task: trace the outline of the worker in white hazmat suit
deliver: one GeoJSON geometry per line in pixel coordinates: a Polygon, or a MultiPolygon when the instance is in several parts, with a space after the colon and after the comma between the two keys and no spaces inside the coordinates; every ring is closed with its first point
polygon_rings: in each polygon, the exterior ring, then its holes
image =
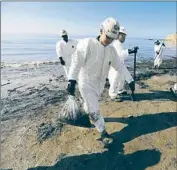
{"type": "MultiPolygon", "coordinates": [[[[109,96],[110,96],[112,100],[121,101],[121,100],[118,95],[121,94],[125,94],[127,93],[125,89],[124,90],[125,78],[127,77],[129,82],[133,81],[133,79],[130,73],[126,67],[123,68],[126,69],[125,73],[127,73],[127,75],[123,74],[119,74],[119,72],[114,69],[115,68],[111,66],[109,72],[108,77],[110,84],[109,92],[109,96]]],[[[129,54],[136,53],[137,53],[137,51],[138,47],[134,47],[133,49],[124,49],[123,45],[122,45],[125,41],[127,34],[127,33],[124,27],[122,26],[120,29],[118,37],[113,43],[113,45],[117,52],[120,57],[121,60],[124,64],[124,60],[129,54]]]]}
{"type": "MultiPolygon", "coordinates": [[[[100,36],[96,38],[87,38],[80,41],[79,42],[76,50],[72,57],[72,60],[68,78],[69,78],[67,90],[70,95],[74,95],[75,91],[76,82],[78,82],[78,87],[84,101],[84,109],[86,113],[88,113],[89,117],[95,126],[97,130],[101,133],[101,139],[105,145],[112,143],[113,140],[107,132],[105,126],[104,118],[100,113],[99,98],[104,89],[105,79],[108,74],[110,63],[118,71],[124,70],[125,65],[121,61],[115,49],[110,45],[113,41],[118,35],[119,31],[119,24],[116,20],[112,18],[108,18],[103,22],[101,27],[102,29],[100,36]]],[[[135,88],[134,86],[134,82],[129,82],[130,87],[133,92],[135,88]]]]}
{"type": "Polygon", "coordinates": [[[58,41],[56,45],[56,49],[57,57],[59,58],[60,62],[64,69],[66,76],[67,78],[69,69],[71,62],[71,57],[74,52],[75,52],[78,41],[73,39],[68,39],[68,32],[67,34],[66,30],[62,30],[60,31],[60,35],[62,39],[63,40],[58,41]]]}
{"type": "Polygon", "coordinates": [[[158,39],[155,43],[154,50],[155,54],[154,59],[154,68],[159,68],[162,63],[162,56],[163,50],[165,46],[165,44],[164,43],[160,43],[160,42],[158,39]]]}

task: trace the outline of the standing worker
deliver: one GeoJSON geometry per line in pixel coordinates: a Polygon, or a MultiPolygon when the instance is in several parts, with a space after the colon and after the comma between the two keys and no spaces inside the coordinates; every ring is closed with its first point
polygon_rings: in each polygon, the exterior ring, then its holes
{"type": "MultiPolygon", "coordinates": [[[[133,79],[130,73],[126,67],[123,69],[126,69],[126,71],[123,71],[128,75],[123,74],[119,74],[119,72],[117,71],[112,67],[111,66],[109,71],[108,78],[110,83],[109,94],[112,100],[118,101],[122,101],[121,100],[119,97],[120,94],[125,94],[127,93],[125,89],[124,90],[125,78],[127,77],[130,83],[133,79]]],[[[121,61],[124,63],[125,58],[130,54],[134,53],[138,53],[137,52],[138,47],[134,47],[133,49],[124,49],[123,45],[122,45],[125,41],[127,34],[127,33],[124,27],[120,27],[119,35],[118,36],[117,41],[116,39],[113,43],[113,47],[114,46],[117,52],[120,57],[121,61]]]]}
{"type": "Polygon", "coordinates": [[[60,35],[62,39],[63,40],[58,41],[56,45],[56,49],[57,57],[59,58],[60,62],[64,69],[66,75],[66,79],[68,76],[69,69],[71,62],[71,57],[74,52],[75,52],[78,41],[77,40],[69,39],[68,38],[68,34],[66,30],[62,30],[60,31],[60,35]]]}
{"type": "Polygon", "coordinates": [[[165,46],[165,45],[163,42],[162,45],[158,39],[155,43],[154,50],[155,53],[154,66],[155,69],[160,67],[160,66],[162,63],[162,53],[165,46]]]}
{"type": "MultiPolygon", "coordinates": [[[[76,83],[78,83],[79,90],[84,101],[84,109],[100,134],[101,134],[101,139],[104,145],[112,144],[113,140],[106,130],[104,119],[100,112],[99,100],[100,96],[104,89],[105,80],[109,70],[110,64],[118,71],[124,70],[124,63],[120,59],[115,49],[110,44],[117,38],[119,31],[119,23],[115,19],[111,18],[107,18],[102,24],[100,30],[100,35],[96,38],[87,38],[80,41],[79,42],[76,50],[72,57],[72,60],[68,78],[69,78],[67,90],[70,95],[74,95],[76,83]]],[[[134,86],[134,82],[129,82],[130,87],[133,92],[135,88],[134,86]]]]}

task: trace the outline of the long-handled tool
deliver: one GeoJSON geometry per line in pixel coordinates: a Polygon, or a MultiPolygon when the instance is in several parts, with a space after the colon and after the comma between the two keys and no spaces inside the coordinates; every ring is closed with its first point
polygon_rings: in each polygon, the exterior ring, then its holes
{"type": "MultiPolygon", "coordinates": [[[[134,53],[134,74],[133,72],[134,85],[135,87],[136,75],[136,57],[137,53],[138,52],[134,53]]],[[[133,90],[131,94],[130,94],[132,101],[135,101],[136,100],[135,95],[133,90]]],[[[137,51],[139,49],[137,46],[137,51]]]]}

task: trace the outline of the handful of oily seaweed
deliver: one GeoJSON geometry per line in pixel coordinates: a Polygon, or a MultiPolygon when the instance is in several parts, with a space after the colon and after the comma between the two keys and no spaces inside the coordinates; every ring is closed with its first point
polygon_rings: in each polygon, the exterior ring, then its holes
{"type": "Polygon", "coordinates": [[[74,96],[69,95],[68,98],[68,99],[64,105],[63,109],[59,112],[58,116],[57,121],[68,124],[76,126],[85,127],[92,127],[92,125],[91,124],[88,116],[79,106],[74,96]]]}
{"type": "Polygon", "coordinates": [[[64,122],[67,122],[65,123],[72,121],[70,122],[74,122],[80,117],[81,113],[79,109],[76,101],[74,96],[69,95],[68,98],[68,99],[64,105],[63,109],[62,109],[58,115],[58,119],[64,122]]]}

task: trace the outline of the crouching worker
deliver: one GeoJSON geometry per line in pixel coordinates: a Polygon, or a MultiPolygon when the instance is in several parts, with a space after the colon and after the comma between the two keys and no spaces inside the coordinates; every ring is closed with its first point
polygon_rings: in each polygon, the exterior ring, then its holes
{"type": "Polygon", "coordinates": [[[69,78],[67,90],[70,95],[74,95],[75,91],[76,82],[78,83],[78,87],[82,97],[84,101],[84,111],[88,114],[90,119],[93,123],[96,128],[101,135],[101,139],[104,145],[112,144],[113,140],[106,130],[104,119],[100,112],[99,100],[100,96],[104,89],[105,80],[109,70],[110,64],[118,71],[124,70],[125,65],[121,61],[114,47],[110,46],[113,40],[117,38],[119,31],[119,24],[116,20],[112,18],[108,18],[102,23],[101,27],[102,31],[100,29],[100,35],[96,38],[87,38],[82,40],[78,43],[77,48],[75,52],[72,57],[71,67],[70,68],[68,78],[69,78]]]}

